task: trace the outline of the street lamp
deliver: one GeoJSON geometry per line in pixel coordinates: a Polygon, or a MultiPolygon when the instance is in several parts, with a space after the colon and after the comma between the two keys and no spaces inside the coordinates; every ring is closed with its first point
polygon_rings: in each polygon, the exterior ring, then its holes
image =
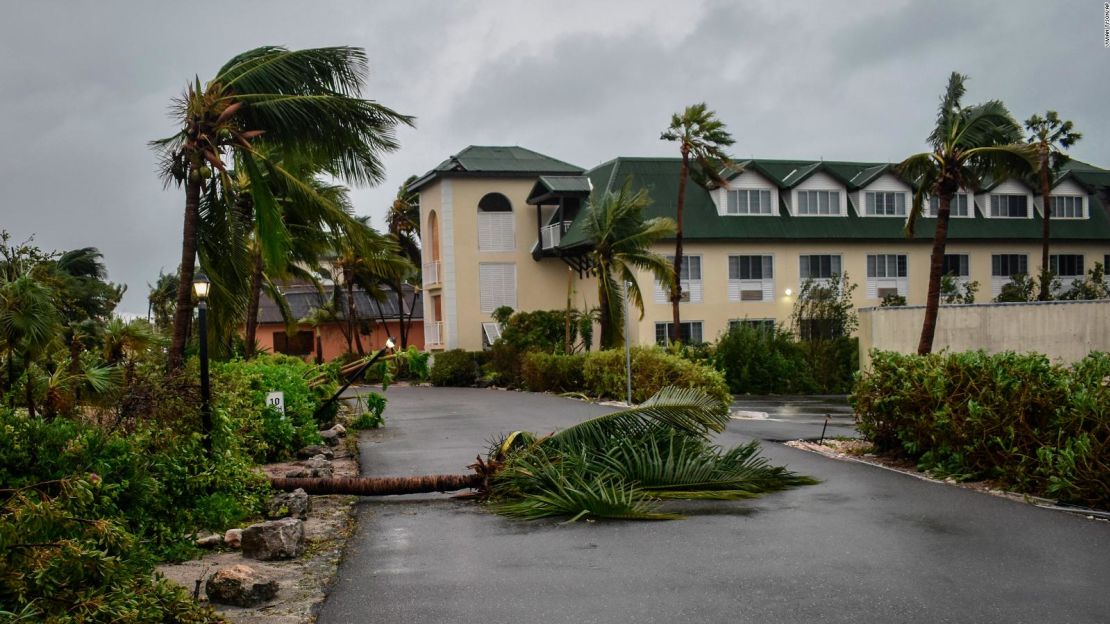
{"type": "Polygon", "coordinates": [[[210,404],[210,395],[207,335],[207,300],[210,288],[210,282],[203,271],[199,271],[194,277],[192,284],[193,290],[198,302],[199,348],[200,364],[201,402],[201,415],[204,447],[209,457],[212,452],[212,420],[210,404]]]}

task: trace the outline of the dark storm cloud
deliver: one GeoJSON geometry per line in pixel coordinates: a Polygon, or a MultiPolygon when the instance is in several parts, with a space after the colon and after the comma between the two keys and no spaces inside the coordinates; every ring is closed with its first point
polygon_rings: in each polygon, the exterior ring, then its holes
{"type": "Polygon", "coordinates": [[[389,177],[380,187],[353,191],[356,208],[380,224],[385,207],[406,175],[420,173],[468,144],[520,144],[587,167],[617,155],[669,155],[673,148],[657,139],[672,113],[693,102],[707,100],[737,137],[736,156],[894,160],[922,148],[948,73],[955,69],[971,75],[967,102],[999,97],[1021,118],[1053,106],[1087,135],[1073,155],[1110,166],[1110,125],[1102,111],[1110,95],[1106,69],[1110,52],[1102,47],[1101,3],[1009,3],[499,2],[240,2],[144,3],[128,2],[10,4],[0,25],[0,225],[21,239],[34,232],[44,247],[63,249],[94,244],[104,250],[112,279],[130,284],[123,311],[144,313],[146,284],[179,262],[182,193],[161,188],[147,141],[174,131],[166,114],[168,103],[196,73],[204,80],[234,53],[266,43],[298,47],[345,44],[366,47],[372,63],[366,95],[419,119],[417,129],[401,129],[402,150],[384,158],[389,177]]]}

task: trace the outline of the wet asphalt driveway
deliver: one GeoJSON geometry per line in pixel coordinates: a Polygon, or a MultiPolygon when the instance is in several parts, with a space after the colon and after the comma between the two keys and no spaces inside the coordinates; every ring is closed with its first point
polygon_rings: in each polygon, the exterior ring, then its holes
{"type": "MultiPolygon", "coordinates": [[[[584,522],[566,525],[551,521],[523,523],[490,515],[473,503],[439,495],[365,499],[358,505],[358,529],[341,564],[339,578],[320,615],[321,623],[389,622],[486,624],[536,622],[961,622],[1110,622],[1110,525],[855,463],[839,461],[767,442],[764,451],[773,461],[822,480],[821,484],[740,502],[687,505],[688,520],[654,523],[584,522]]],[[[387,393],[386,429],[362,435],[363,473],[380,476],[463,471],[495,433],[523,428],[543,433],[603,412],[606,408],[557,397],[491,390],[393,387],[387,393]]],[[[767,413],[767,418],[734,420],[720,441],[728,446],[751,438],[817,437],[829,403],[789,414],[745,398],[733,408],[767,413]]],[[[849,431],[850,417],[837,424],[849,431]]]]}

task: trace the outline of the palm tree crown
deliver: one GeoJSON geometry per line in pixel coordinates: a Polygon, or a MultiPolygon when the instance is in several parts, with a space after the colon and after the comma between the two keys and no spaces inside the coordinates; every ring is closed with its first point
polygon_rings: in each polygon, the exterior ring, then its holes
{"type": "Polygon", "coordinates": [[[1049,250],[1050,222],[1052,209],[1051,192],[1051,178],[1055,177],[1069,159],[1065,151],[1082,138],[1082,134],[1074,130],[1074,122],[1061,120],[1057,112],[1049,110],[1044,117],[1035,114],[1025,121],[1025,128],[1029,132],[1028,143],[1036,147],[1038,154],[1038,175],[1044,210],[1042,238],[1042,256],[1039,300],[1048,300],[1050,293],[1051,276],[1049,266],[1049,250]]]}

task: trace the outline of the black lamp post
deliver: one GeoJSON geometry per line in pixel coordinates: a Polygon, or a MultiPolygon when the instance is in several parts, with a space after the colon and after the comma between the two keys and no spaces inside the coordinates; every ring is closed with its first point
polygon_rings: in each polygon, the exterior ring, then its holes
{"type": "Polygon", "coordinates": [[[203,271],[199,271],[194,277],[192,285],[194,293],[198,300],[199,350],[200,364],[201,404],[201,415],[203,438],[203,442],[206,453],[210,456],[212,452],[212,432],[213,428],[210,404],[210,396],[207,327],[207,306],[206,301],[209,293],[210,283],[203,271]]]}

